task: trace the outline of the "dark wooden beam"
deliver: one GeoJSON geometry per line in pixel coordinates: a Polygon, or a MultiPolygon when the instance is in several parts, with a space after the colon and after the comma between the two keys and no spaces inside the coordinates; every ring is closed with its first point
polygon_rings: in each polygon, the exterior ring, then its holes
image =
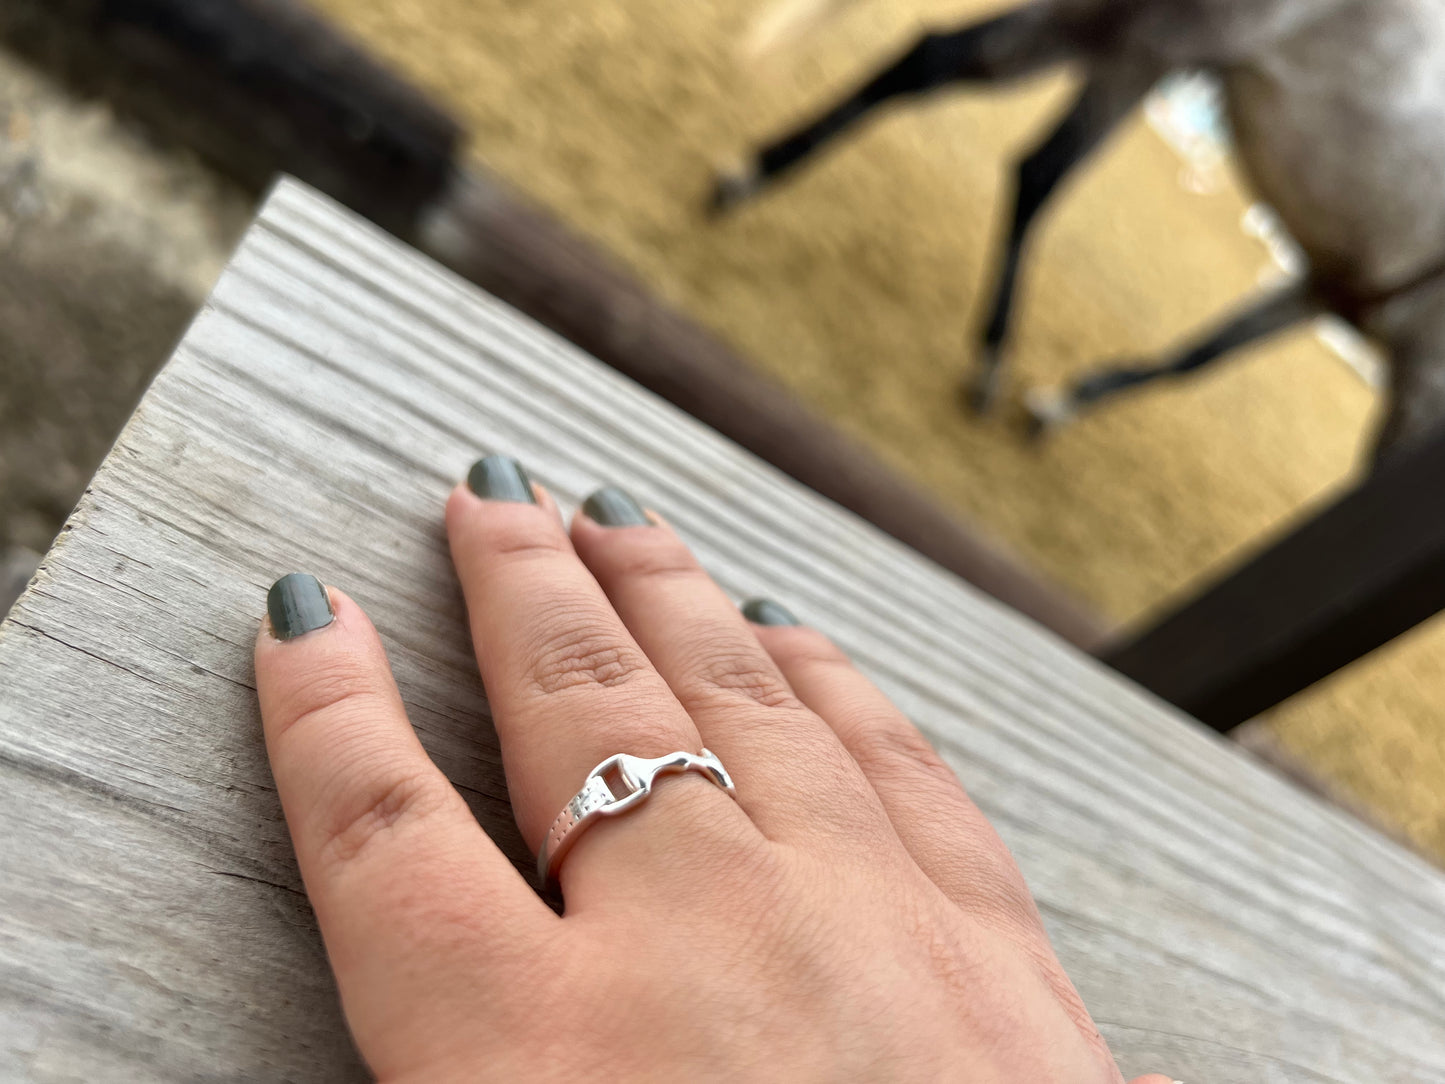
{"type": "Polygon", "coordinates": [[[1191,603],[1124,646],[1104,654],[1106,662],[1218,731],[1230,730],[1406,632],[1445,609],[1445,435],[1441,435],[1386,466],[1330,508],[1260,554],[1191,603]]]}

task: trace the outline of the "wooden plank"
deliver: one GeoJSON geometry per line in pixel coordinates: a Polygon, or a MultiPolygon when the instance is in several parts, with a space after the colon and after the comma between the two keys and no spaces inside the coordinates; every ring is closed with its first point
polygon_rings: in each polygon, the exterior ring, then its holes
{"type": "Polygon", "coordinates": [[[1193,601],[1105,657],[1110,665],[1218,731],[1230,730],[1406,632],[1445,609],[1445,505],[1431,498],[1445,487],[1445,439],[1445,434],[1368,478],[1350,494],[1261,553],[1193,601]]]}
{"type": "Polygon", "coordinates": [[[1129,1074],[1164,1068],[1189,1081],[1438,1081],[1445,1078],[1445,878],[1409,854],[1287,784],[1051,636],[509,310],[295,185],[278,190],[208,305],[141,406],[0,638],[0,1032],[0,1078],[37,1080],[359,1080],[284,831],[259,737],[249,653],[267,585],[280,571],[310,570],[350,591],[377,621],[420,738],[519,867],[528,862],[509,819],[495,743],[471,660],[439,515],[447,491],[481,450],[514,451],[569,509],[602,480],[620,483],[670,516],[728,592],[774,596],[835,637],[930,734],[1019,856],[1064,960],[1129,1074]]]}
{"type": "Polygon", "coordinates": [[[717,337],[663,304],[602,252],[480,170],[459,162],[460,125],[294,0],[8,0],[0,9],[0,40],[142,119],[154,130],[195,149],[259,193],[278,172],[298,176],[415,245],[750,450],[1081,647],[1093,650],[1106,638],[1103,621],[1056,586],[1041,580],[865,448],[804,407],[784,388],[753,370],[717,337]]]}

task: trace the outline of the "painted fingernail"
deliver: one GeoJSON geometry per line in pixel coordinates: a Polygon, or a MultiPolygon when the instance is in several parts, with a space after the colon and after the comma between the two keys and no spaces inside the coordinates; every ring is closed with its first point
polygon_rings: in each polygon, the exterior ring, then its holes
{"type": "Polygon", "coordinates": [[[271,626],[277,639],[286,641],[331,624],[336,619],[326,589],[315,576],[296,573],[284,576],[273,585],[268,593],[267,603],[271,626]]]}
{"type": "Polygon", "coordinates": [[[802,624],[791,612],[781,605],[768,599],[754,598],[742,603],[741,610],[743,616],[752,623],[765,626],[797,626],[802,624]]]}
{"type": "Polygon", "coordinates": [[[502,455],[490,455],[475,463],[468,474],[467,483],[472,492],[482,499],[537,504],[529,476],[515,459],[502,455]]]}
{"type": "Polygon", "coordinates": [[[596,491],[585,500],[583,507],[584,513],[596,522],[607,527],[650,526],[651,521],[638,503],[621,489],[609,486],[596,491]]]}

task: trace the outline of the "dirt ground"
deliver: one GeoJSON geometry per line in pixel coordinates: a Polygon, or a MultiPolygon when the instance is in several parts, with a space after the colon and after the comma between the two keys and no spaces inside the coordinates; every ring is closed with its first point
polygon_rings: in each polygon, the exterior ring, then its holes
{"type": "MultiPolygon", "coordinates": [[[[1141,621],[1208,580],[1351,480],[1373,424],[1375,397],[1357,376],[1304,331],[1257,350],[1196,380],[1113,405],[1037,449],[1022,442],[1008,411],[981,423],[963,415],[955,394],[990,273],[1007,165],[1039,136],[1068,93],[1067,76],[1000,90],[951,92],[881,118],[793,182],[721,225],[698,214],[712,166],[817,107],[907,40],[926,21],[958,21],[999,5],[970,0],[862,5],[781,64],[740,63],[735,47],[760,5],[652,0],[580,5],[564,0],[318,0],[382,55],[448,101],[472,128],[476,157],[612,251],[667,298],[723,334],[747,356],[1120,625],[1141,621]]],[[[1248,201],[1237,182],[1205,196],[1185,191],[1178,156],[1138,120],[1069,189],[1038,233],[1012,353],[1013,392],[1113,358],[1154,353],[1229,308],[1256,286],[1268,256],[1239,226],[1248,201]]],[[[1445,625],[1437,621],[1271,714],[1259,738],[1321,773],[1344,801],[1358,803],[1422,848],[1445,858],[1445,730],[1438,707],[1445,684],[1445,625]]]]}
{"type": "Polygon", "coordinates": [[[76,102],[31,68],[0,51],[0,615],[6,610],[40,559],[148,383],[201,304],[250,216],[250,202],[185,154],[158,151],[143,135],[121,126],[103,104],[76,102]]]}

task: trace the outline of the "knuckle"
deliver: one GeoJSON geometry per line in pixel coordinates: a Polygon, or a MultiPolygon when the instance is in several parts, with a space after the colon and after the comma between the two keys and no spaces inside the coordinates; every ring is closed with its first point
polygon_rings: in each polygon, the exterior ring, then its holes
{"type": "Polygon", "coordinates": [[[636,533],[617,539],[624,544],[614,546],[607,560],[608,571],[612,577],[667,581],[678,579],[706,578],[706,574],[686,546],[669,532],[660,530],[637,537],[636,533]]]}
{"type": "Polygon", "coordinates": [[[651,673],[650,663],[638,647],[610,630],[586,619],[564,620],[543,622],[550,630],[540,636],[530,652],[530,675],[535,688],[543,694],[552,694],[580,687],[595,686],[611,688],[625,685],[651,673]]]}
{"type": "Polygon", "coordinates": [[[789,710],[801,709],[802,705],[782,676],[766,657],[754,647],[739,647],[732,650],[711,651],[698,666],[685,699],[703,701],[714,699],[730,702],[738,699],[767,708],[789,710]]]}
{"type": "Polygon", "coordinates": [[[855,758],[870,775],[887,778],[895,778],[901,775],[916,778],[920,772],[949,787],[961,790],[956,775],[933,746],[916,727],[901,720],[885,719],[868,722],[856,727],[852,736],[852,747],[855,758]]]}
{"type": "Polygon", "coordinates": [[[354,717],[369,710],[384,693],[375,676],[358,658],[338,657],[308,672],[306,680],[283,699],[275,732],[277,740],[289,733],[302,731],[316,725],[327,725],[337,720],[354,717]]]}
{"type": "Polygon", "coordinates": [[[1039,936],[1041,929],[1040,919],[1031,894],[1011,856],[996,838],[982,837],[972,845],[934,856],[928,874],[952,900],[976,919],[1017,943],[1026,944],[1039,936]]]}
{"type": "Polygon", "coordinates": [[[413,822],[424,818],[445,804],[447,797],[429,772],[417,771],[398,774],[377,771],[364,776],[359,784],[353,781],[351,793],[342,800],[323,829],[318,848],[319,859],[323,866],[333,868],[353,862],[372,848],[381,840],[411,826],[413,822]]]}
{"type": "Polygon", "coordinates": [[[841,667],[852,669],[852,662],[847,655],[822,633],[814,629],[800,626],[770,630],[769,652],[784,669],[825,668],[841,667]]]}
{"type": "Polygon", "coordinates": [[[1042,930],[1042,921],[1033,897],[1010,855],[1005,850],[1002,855],[992,854],[992,878],[993,890],[991,896],[993,913],[1005,931],[1012,931],[1016,939],[1024,943],[1031,943],[1042,935],[1048,941],[1042,930]]]}
{"type": "MultiPolygon", "coordinates": [[[[518,562],[536,559],[546,560],[569,555],[571,545],[559,531],[552,528],[550,519],[538,520],[536,516],[519,517],[514,515],[489,525],[482,538],[481,547],[489,561],[504,561],[518,562]]],[[[518,506],[528,511],[532,506],[518,506]]]]}

